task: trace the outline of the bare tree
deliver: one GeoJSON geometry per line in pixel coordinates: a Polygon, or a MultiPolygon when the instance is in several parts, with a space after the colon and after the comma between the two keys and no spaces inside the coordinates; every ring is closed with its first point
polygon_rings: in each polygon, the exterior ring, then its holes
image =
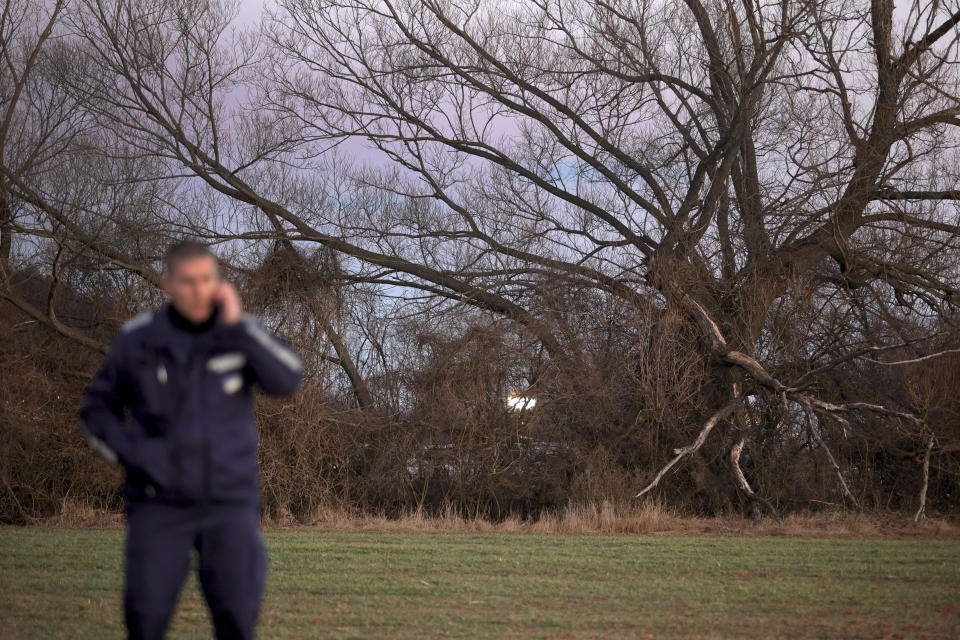
{"type": "MultiPolygon", "coordinates": [[[[956,154],[958,8],[916,3],[895,18],[893,4],[876,2],[862,9],[825,3],[784,3],[766,7],[728,3],[528,3],[513,10],[486,3],[291,2],[276,19],[273,41],[286,55],[273,78],[277,113],[299,120],[325,142],[364,136],[410,176],[391,188],[413,198],[431,197],[446,205],[432,228],[416,228],[417,236],[470,242],[491,267],[508,259],[520,268],[556,271],[648,310],[651,302],[681,309],[700,327],[703,355],[717,363],[718,387],[746,374],[754,391],[792,396],[810,410],[832,415],[863,408],[910,421],[877,405],[822,403],[770,375],[757,359],[772,306],[798,286],[813,287],[816,297],[855,307],[868,322],[891,312],[953,314],[957,224],[949,221],[957,196],[956,154]]],[[[727,409],[723,392],[708,400],[704,436],[727,409]]]]}
{"type": "MultiPolygon", "coordinates": [[[[305,347],[321,341],[317,360],[338,367],[359,407],[376,407],[373,389],[393,368],[382,328],[367,331],[357,308],[456,326],[468,311],[508,322],[537,348],[526,349],[532,387],[559,408],[587,378],[595,389],[616,388],[623,412],[611,442],[642,441],[636,433],[660,423],[648,414],[670,403],[679,420],[658,451],[677,450],[666,468],[643,479],[646,494],[680,461],[719,471],[703,447],[724,450],[730,489],[776,513],[764,493],[764,456],[773,442],[822,451],[838,488],[852,505],[860,502],[844,471],[846,434],[865,441],[870,420],[908,438],[913,455],[922,453],[931,432],[916,408],[869,386],[851,391],[835,381],[856,367],[889,369],[866,358],[924,359],[939,335],[953,330],[957,311],[960,94],[960,5],[948,2],[790,1],[763,5],[725,0],[608,1],[538,0],[507,4],[482,0],[281,0],[255,35],[232,28],[235,6],[227,2],[80,0],[50,15],[65,37],[50,57],[50,76],[69,107],[71,132],[92,131],[97,152],[123,171],[124,203],[153,184],[145,219],[125,216],[16,163],[4,149],[2,202],[26,203],[58,225],[34,236],[56,239],[69,253],[151,280],[151,247],[120,243],[124,228],[158,224],[163,236],[188,230],[232,248],[253,287],[258,272],[290,275],[284,288],[262,288],[262,302],[302,333],[305,347]],[[349,304],[330,304],[330,292],[348,290],[349,304]],[[651,353],[672,354],[651,370],[651,353]],[[669,392],[648,385],[675,377],[669,392]],[[629,405],[630,394],[646,399],[642,408],[629,405]]],[[[644,458],[639,446],[630,448],[635,466],[665,463],[644,458]]],[[[385,384],[396,410],[404,406],[397,385],[385,384]]],[[[79,134],[71,133],[71,157],[82,158],[79,134]]]]}
{"type": "MultiPolygon", "coordinates": [[[[86,49],[85,72],[76,84],[89,110],[141,149],[199,177],[218,193],[249,206],[245,233],[315,243],[340,253],[353,280],[413,289],[504,315],[538,338],[558,369],[580,366],[570,309],[546,306],[548,283],[594,290],[627,306],[630,316],[657,317],[674,308],[700,329],[692,348],[713,365],[713,379],[702,402],[705,435],[729,413],[733,383],[744,383],[744,397],[786,398],[827,417],[867,410],[898,420],[912,420],[904,412],[863,401],[829,402],[810,388],[773,375],[784,368],[774,347],[762,351],[772,309],[799,287],[826,303],[855,308],[866,324],[892,313],[951,315],[955,308],[957,174],[953,171],[958,121],[957,47],[960,10],[948,3],[916,3],[897,13],[892,3],[782,2],[772,5],[695,0],[659,3],[536,1],[506,6],[496,3],[285,0],[265,26],[266,50],[230,38],[228,6],[85,0],[71,20],[86,49]],[[395,168],[353,170],[350,193],[316,192],[329,148],[362,141],[395,168]],[[235,88],[247,70],[260,73],[244,97],[235,88]]],[[[844,349],[862,346],[853,335],[844,337],[844,349]]]]}

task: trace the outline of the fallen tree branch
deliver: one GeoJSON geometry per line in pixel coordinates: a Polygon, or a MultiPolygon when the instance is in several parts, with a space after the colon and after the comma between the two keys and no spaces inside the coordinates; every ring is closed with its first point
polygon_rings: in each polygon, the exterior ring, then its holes
{"type": "MultiPolygon", "coordinates": [[[[730,348],[719,327],[703,306],[683,291],[678,297],[681,303],[699,327],[704,337],[709,343],[712,357],[721,362],[740,368],[761,385],[781,396],[786,407],[788,398],[804,407],[807,426],[811,436],[823,451],[834,471],[844,495],[855,507],[860,508],[859,502],[849,488],[840,467],[826,443],[813,425],[813,418],[817,410],[829,414],[843,425],[845,434],[848,421],[839,414],[851,411],[867,411],[901,419],[922,427],[923,421],[911,414],[864,402],[831,403],[802,392],[799,387],[789,387],[770,374],[756,359],[744,353],[730,348]]],[[[740,396],[738,385],[734,382],[734,400],[709,418],[694,442],[687,446],[674,451],[675,455],[657,474],[654,479],[635,497],[641,497],[656,487],[669,470],[683,458],[699,449],[719,421],[727,416],[739,402],[740,396]]],[[[739,467],[739,459],[743,445],[742,440],[731,452],[731,459],[741,488],[753,499],[761,500],[753,491],[739,467]]],[[[767,508],[773,513],[772,506],[766,503],[767,508]]]]}
{"type": "Polygon", "coordinates": [[[763,385],[778,393],[794,391],[769,374],[755,359],[739,351],[730,351],[723,356],[723,360],[728,363],[738,366],[749,374],[758,382],[763,385]]]}
{"type": "Polygon", "coordinates": [[[810,434],[824,452],[837,477],[839,484],[844,495],[856,508],[860,508],[859,502],[850,490],[843,475],[842,471],[829,448],[824,441],[813,424],[814,409],[810,404],[806,404],[808,411],[805,413],[807,425],[810,434]]]}
{"type": "Polygon", "coordinates": [[[739,403],[739,396],[716,412],[708,419],[695,440],[689,445],[674,450],[675,457],[662,468],[651,482],[634,497],[640,498],[657,486],[666,473],[683,458],[696,451],[701,447],[712,430],[719,421],[727,417],[739,403]]]}
{"type": "Polygon", "coordinates": [[[931,454],[936,440],[932,434],[928,441],[924,455],[923,462],[923,476],[919,502],[919,507],[914,519],[918,521],[925,516],[926,502],[929,480],[929,474],[931,454]]]}
{"type": "Polygon", "coordinates": [[[770,502],[756,494],[750,486],[740,465],[740,459],[745,443],[745,437],[741,437],[739,441],[731,448],[730,457],[736,478],[741,488],[752,502],[762,504],[779,524],[783,524],[782,520],[775,509],[770,502]]]}
{"type": "MultiPolygon", "coordinates": [[[[729,351],[721,357],[727,363],[738,366],[749,374],[760,384],[805,406],[812,407],[834,414],[852,411],[867,411],[901,419],[908,421],[918,426],[922,426],[924,422],[912,414],[891,409],[880,405],[861,402],[851,402],[839,404],[828,402],[801,392],[797,387],[788,387],[772,376],[753,358],[739,351],[729,351]]],[[[846,423],[842,418],[836,418],[846,423]]]]}
{"type": "MultiPolygon", "coordinates": [[[[793,398],[804,404],[808,403],[814,407],[833,414],[851,411],[867,411],[901,419],[912,423],[917,426],[923,426],[924,422],[912,414],[887,408],[881,405],[859,402],[852,402],[840,404],[836,404],[820,400],[813,397],[801,394],[794,394],[793,398]]],[[[846,422],[837,416],[833,416],[836,418],[846,422]]]]}

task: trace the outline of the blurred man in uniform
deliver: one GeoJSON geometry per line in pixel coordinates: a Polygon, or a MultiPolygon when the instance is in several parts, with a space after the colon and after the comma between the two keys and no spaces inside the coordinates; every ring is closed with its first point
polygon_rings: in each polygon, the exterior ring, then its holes
{"type": "Polygon", "coordinates": [[[126,472],[124,491],[127,518],[124,605],[129,639],[162,639],[189,570],[191,551],[197,550],[199,580],[212,617],[217,639],[252,638],[265,583],[266,554],[259,528],[259,490],[256,431],[253,412],[253,386],[271,394],[291,394],[301,382],[301,359],[255,318],[244,313],[235,287],[220,278],[217,258],[206,245],[187,240],[171,247],[166,256],[162,285],[170,301],[158,311],[141,314],[124,325],[85,394],[81,412],[82,430],[91,446],[108,461],[120,463],[126,472]]]}

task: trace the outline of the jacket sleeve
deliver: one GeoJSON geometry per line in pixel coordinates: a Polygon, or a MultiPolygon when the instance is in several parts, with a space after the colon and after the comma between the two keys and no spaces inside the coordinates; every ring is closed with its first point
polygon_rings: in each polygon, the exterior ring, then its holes
{"type": "Polygon", "coordinates": [[[293,393],[302,381],[302,362],[300,357],[292,350],[288,344],[269,331],[255,316],[243,314],[237,324],[229,328],[233,343],[246,355],[248,368],[252,373],[255,382],[267,393],[273,395],[285,395],[293,393]]]}
{"type": "Polygon", "coordinates": [[[92,448],[110,463],[118,463],[127,466],[132,454],[133,443],[126,425],[125,411],[129,402],[129,393],[123,371],[123,345],[121,340],[116,340],[84,393],[80,414],[81,431],[92,448]]]}

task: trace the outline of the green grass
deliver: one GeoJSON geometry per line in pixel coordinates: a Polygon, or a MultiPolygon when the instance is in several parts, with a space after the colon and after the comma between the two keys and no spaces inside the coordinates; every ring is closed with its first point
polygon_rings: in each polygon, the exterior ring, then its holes
{"type": "MultiPolygon", "coordinates": [[[[951,638],[960,636],[960,541],[839,540],[776,538],[577,536],[514,534],[352,533],[293,530],[267,532],[271,571],[259,627],[259,638],[517,638],[708,637],[951,638]]],[[[121,638],[122,531],[0,527],[0,638],[121,638]]],[[[212,634],[195,578],[191,577],[181,597],[170,638],[208,638],[212,634]]]]}

